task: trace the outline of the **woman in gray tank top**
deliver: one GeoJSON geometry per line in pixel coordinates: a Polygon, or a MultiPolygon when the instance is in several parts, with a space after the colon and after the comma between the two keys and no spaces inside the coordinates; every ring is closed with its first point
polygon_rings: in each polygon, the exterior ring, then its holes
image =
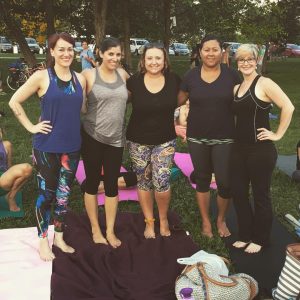
{"type": "Polygon", "coordinates": [[[122,158],[125,136],[124,128],[125,112],[128,95],[125,83],[128,75],[123,69],[119,68],[121,57],[121,46],[119,40],[111,37],[103,40],[100,46],[100,55],[102,62],[100,66],[93,69],[86,70],[82,73],[87,82],[87,111],[83,121],[82,140],[82,155],[86,176],[86,182],[84,198],[86,210],[91,224],[92,236],[95,243],[109,244],[115,248],[121,245],[121,241],[115,236],[114,227],[118,203],[118,179],[122,158]],[[98,186],[100,182],[100,174],[104,171],[105,206],[106,222],[106,238],[102,233],[99,226],[97,196],[98,186]]]}

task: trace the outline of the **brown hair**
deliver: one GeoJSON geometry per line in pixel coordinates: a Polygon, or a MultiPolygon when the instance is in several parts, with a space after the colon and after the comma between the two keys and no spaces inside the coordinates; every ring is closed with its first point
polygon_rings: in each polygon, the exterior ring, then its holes
{"type": "Polygon", "coordinates": [[[144,46],[144,50],[139,61],[138,66],[138,71],[141,73],[146,73],[145,63],[145,59],[146,53],[149,49],[153,49],[154,48],[162,50],[162,51],[164,55],[164,68],[162,69],[162,73],[166,73],[170,71],[170,64],[168,55],[166,49],[165,49],[163,44],[155,42],[156,43],[146,43],[144,46]]]}
{"type": "Polygon", "coordinates": [[[60,33],[55,33],[48,37],[48,54],[49,58],[47,64],[49,67],[53,67],[55,63],[55,61],[53,57],[50,57],[50,49],[54,49],[58,40],[61,39],[68,42],[68,43],[72,44],[73,47],[75,47],[75,41],[73,37],[68,33],[64,32],[60,33]]]}

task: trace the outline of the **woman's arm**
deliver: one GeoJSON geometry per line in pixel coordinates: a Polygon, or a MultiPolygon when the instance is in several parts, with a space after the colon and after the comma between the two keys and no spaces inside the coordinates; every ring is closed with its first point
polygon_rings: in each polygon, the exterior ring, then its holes
{"type": "Polygon", "coordinates": [[[87,96],[86,98],[87,92],[86,94],[87,86],[87,81],[83,74],[80,74],[76,73],[77,79],[78,77],[79,82],[81,85],[83,92],[83,101],[81,109],[81,113],[85,114],[87,111],[87,96]]]}
{"type": "Polygon", "coordinates": [[[268,140],[277,141],[281,139],[285,133],[291,121],[292,116],[294,109],[294,107],[289,98],[275,82],[268,78],[262,78],[261,84],[261,88],[264,94],[268,100],[276,105],[281,109],[279,125],[275,133],[264,128],[257,129],[260,133],[256,136],[260,140],[268,140]]]}
{"type": "Polygon", "coordinates": [[[182,106],[184,103],[185,105],[185,103],[189,97],[189,96],[188,92],[187,92],[180,90],[179,91],[177,98],[177,104],[178,106],[182,106]]]}
{"type": "Polygon", "coordinates": [[[42,121],[35,125],[29,120],[21,104],[26,101],[31,96],[41,90],[47,90],[41,86],[45,83],[46,74],[47,70],[41,70],[43,71],[38,71],[33,74],[14,94],[9,102],[9,106],[13,111],[15,115],[20,122],[29,132],[34,133],[38,133],[38,132],[46,134],[50,132],[52,127],[49,123],[51,121],[42,121]]]}

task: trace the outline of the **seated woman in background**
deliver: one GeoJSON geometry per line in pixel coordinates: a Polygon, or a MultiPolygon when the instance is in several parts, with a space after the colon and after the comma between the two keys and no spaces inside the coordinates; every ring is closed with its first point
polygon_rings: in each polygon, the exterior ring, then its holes
{"type": "MultiPolygon", "coordinates": [[[[136,185],[137,183],[137,177],[135,173],[136,172],[129,171],[127,172],[120,172],[118,178],[118,189],[124,189],[132,187],[136,185]]],[[[105,179],[103,174],[101,174],[100,177],[100,183],[98,187],[98,193],[102,193],[105,192],[104,185],[104,179],[105,179]]],[[[86,179],[80,185],[82,193],[84,194],[85,193],[86,179]]]]}
{"type": "Polygon", "coordinates": [[[2,141],[2,130],[0,127],[0,196],[5,196],[9,206],[9,210],[13,212],[17,212],[21,210],[17,205],[15,198],[17,193],[32,174],[32,167],[27,163],[23,163],[12,166],[12,144],[8,140],[2,141]]]}
{"type": "Polygon", "coordinates": [[[189,100],[187,100],[187,102],[183,105],[179,107],[175,110],[174,117],[174,123],[176,134],[177,136],[182,138],[184,143],[185,141],[186,143],[186,137],[187,123],[187,119],[189,111],[189,100]]]}
{"type": "Polygon", "coordinates": [[[292,175],[292,179],[297,182],[300,182],[300,139],[296,147],[297,158],[296,163],[296,169],[293,173],[292,175]]]}

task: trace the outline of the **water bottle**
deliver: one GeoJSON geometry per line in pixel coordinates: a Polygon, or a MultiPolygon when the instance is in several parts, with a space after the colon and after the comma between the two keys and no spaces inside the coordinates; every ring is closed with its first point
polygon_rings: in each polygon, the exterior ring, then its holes
{"type": "Polygon", "coordinates": [[[182,299],[195,300],[195,299],[192,295],[193,289],[191,288],[184,288],[180,290],[180,293],[179,293],[182,299]]]}

